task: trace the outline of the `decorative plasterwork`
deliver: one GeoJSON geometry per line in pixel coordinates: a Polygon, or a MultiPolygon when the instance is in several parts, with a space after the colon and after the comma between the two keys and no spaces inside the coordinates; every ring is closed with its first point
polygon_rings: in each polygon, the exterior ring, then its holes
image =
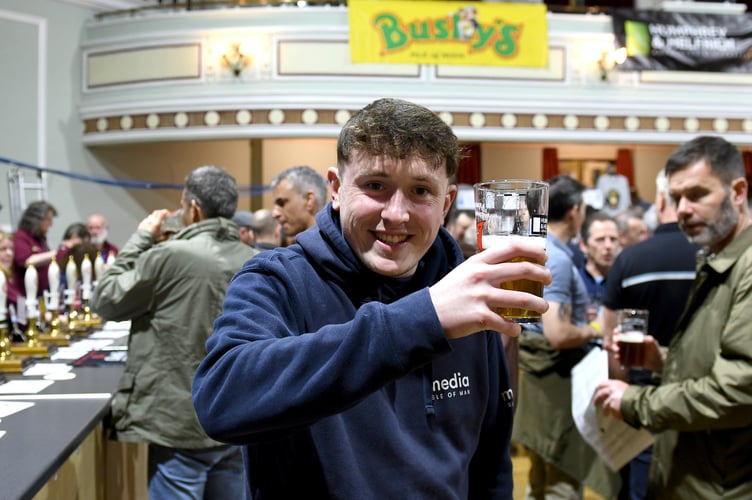
{"type": "Polygon", "coordinates": [[[85,85],[87,89],[117,85],[125,85],[156,81],[163,81],[187,79],[199,79],[201,75],[201,46],[198,42],[188,44],[168,44],[113,51],[93,52],[88,53],[85,62],[85,85]]]}
{"type": "MultiPolygon", "coordinates": [[[[669,143],[684,139],[687,134],[729,134],[737,137],[741,143],[752,143],[752,118],[726,119],[722,118],[634,115],[517,113],[444,111],[438,110],[439,117],[454,128],[460,139],[489,138],[503,139],[511,135],[518,139],[534,140],[543,136],[563,138],[576,141],[580,136],[590,141],[638,140],[642,142],[669,143]]],[[[160,139],[178,139],[188,131],[193,139],[199,134],[205,137],[223,136],[228,137],[323,136],[336,137],[339,129],[357,109],[289,109],[271,108],[267,109],[236,109],[165,112],[92,118],[84,120],[84,132],[87,143],[120,142],[117,136],[124,140],[124,134],[146,133],[160,139]]]]}
{"type": "Polygon", "coordinates": [[[157,0],[60,0],[66,3],[92,8],[101,11],[106,11],[130,9],[136,9],[148,6],[149,5],[156,5],[162,3],[157,0]]]}
{"type": "Polygon", "coordinates": [[[275,137],[335,137],[348,117],[373,99],[386,96],[401,97],[426,105],[452,126],[461,140],[675,143],[701,133],[723,134],[740,144],[752,144],[752,105],[743,78],[718,80],[719,75],[706,76],[699,86],[694,75],[666,75],[651,83],[640,79],[640,74],[614,72],[603,82],[595,61],[614,45],[608,16],[585,16],[575,29],[571,24],[575,17],[549,19],[549,64],[545,69],[495,67],[355,64],[350,63],[346,10],[307,9],[242,9],[234,13],[192,14],[189,19],[173,16],[153,16],[146,19],[115,20],[91,27],[92,34],[82,46],[85,65],[101,57],[98,75],[85,75],[80,109],[86,145],[164,140],[275,137]],[[219,62],[232,46],[248,61],[238,73],[230,72],[219,62]],[[130,72],[116,61],[136,54],[150,57],[148,79],[138,65],[130,72]]]}

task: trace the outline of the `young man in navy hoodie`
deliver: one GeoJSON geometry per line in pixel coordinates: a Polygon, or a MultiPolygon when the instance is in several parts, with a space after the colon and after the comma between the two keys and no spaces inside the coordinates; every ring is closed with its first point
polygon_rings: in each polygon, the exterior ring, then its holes
{"type": "Polygon", "coordinates": [[[243,444],[249,498],[426,498],[512,498],[512,471],[509,447],[514,401],[499,333],[518,336],[521,327],[495,314],[495,307],[520,307],[546,312],[547,302],[530,294],[498,289],[499,282],[522,278],[549,283],[544,251],[523,242],[487,250],[465,260],[453,237],[441,227],[457,190],[450,181],[458,169],[460,150],[452,130],[430,110],[405,101],[381,98],[354,115],[341,131],[337,147],[338,167],[327,172],[333,199],[317,216],[316,225],[298,236],[296,245],[265,252],[247,262],[231,283],[214,333],[207,343],[208,353],[194,377],[193,398],[198,417],[208,434],[223,442],[243,444]],[[511,261],[525,256],[538,263],[511,261]]]}

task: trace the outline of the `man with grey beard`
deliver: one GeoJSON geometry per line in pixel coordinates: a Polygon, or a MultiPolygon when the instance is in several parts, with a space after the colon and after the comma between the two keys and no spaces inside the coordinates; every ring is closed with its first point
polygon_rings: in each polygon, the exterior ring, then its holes
{"type": "MultiPolygon", "coordinates": [[[[621,380],[609,380],[600,384],[595,393],[594,404],[603,406],[605,413],[656,434],[647,498],[752,498],[752,343],[749,336],[752,319],[752,222],[747,204],[748,184],[741,155],[738,149],[720,137],[701,136],[681,146],[671,155],[666,166],[669,183],[669,195],[675,205],[680,228],[690,241],[702,247],[698,259],[697,274],[684,312],[676,325],[668,350],[660,349],[652,336],[647,338],[645,367],[662,375],[658,385],[646,386],[629,385],[621,380]]],[[[610,347],[618,356],[618,347],[610,347]]]]}
{"type": "MultiPolygon", "coordinates": [[[[656,177],[656,195],[654,203],[657,226],[653,236],[622,251],[615,260],[609,272],[603,296],[603,325],[606,343],[611,341],[611,335],[617,324],[617,311],[621,309],[646,309],[649,314],[647,333],[651,334],[661,346],[668,346],[675,327],[687,302],[695,276],[696,255],[700,248],[689,242],[679,226],[676,208],[669,196],[668,178],[663,168],[656,177]]],[[[646,494],[652,451],[649,447],[620,470],[622,481],[619,500],[643,500],[646,494]]],[[[611,376],[639,385],[652,384],[653,373],[647,370],[623,368],[617,361],[609,366],[611,376]]]]}
{"type": "Polygon", "coordinates": [[[91,236],[91,243],[95,245],[97,250],[101,252],[102,258],[106,261],[111,256],[116,257],[120,249],[107,240],[108,236],[108,223],[103,215],[95,213],[89,216],[87,220],[87,227],[91,236]]]}

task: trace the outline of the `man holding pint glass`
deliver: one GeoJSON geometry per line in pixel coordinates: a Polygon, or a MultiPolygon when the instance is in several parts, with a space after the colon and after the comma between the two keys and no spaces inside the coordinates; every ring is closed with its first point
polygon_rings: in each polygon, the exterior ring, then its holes
{"type": "Polygon", "coordinates": [[[669,195],[675,205],[680,228],[690,242],[701,246],[696,275],[684,312],[675,326],[667,352],[659,350],[654,337],[646,337],[645,367],[661,374],[660,384],[646,386],[630,385],[620,380],[609,380],[599,384],[594,397],[595,404],[603,407],[606,414],[656,433],[646,498],[715,498],[752,499],[752,342],[750,338],[752,319],[752,223],[747,204],[748,184],[742,157],[737,148],[720,137],[700,136],[682,145],[669,157],[666,167],[669,195]]]}
{"type": "Polygon", "coordinates": [[[402,100],[381,98],[357,112],[343,127],[337,145],[338,166],[328,170],[332,201],[317,214],[315,226],[297,235],[296,244],[264,252],[247,263],[231,283],[205,358],[194,377],[193,395],[196,412],[207,433],[219,440],[244,445],[249,498],[459,498],[512,498],[512,470],[509,449],[514,404],[500,334],[519,335],[520,325],[497,314],[496,308],[513,307],[545,312],[547,303],[533,294],[500,289],[500,283],[524,278],[548,284],[544,248],[521,240],[481,252],[465,260],[454,238],[441,226],[458,189],[450,181],[458,170],[460,150],[451,128],[429,109],[402,100]]]}

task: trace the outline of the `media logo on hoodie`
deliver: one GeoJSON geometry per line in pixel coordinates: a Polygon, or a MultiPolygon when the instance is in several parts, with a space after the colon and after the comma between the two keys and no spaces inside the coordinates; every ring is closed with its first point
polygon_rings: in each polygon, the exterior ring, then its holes
{"type": "Polygon", "coordinates": [[[470,381],[469,377],[464,375],[459,371],[453,373],[451,377],[440,379],[434,379],[432,382],[432,400],[442,400],[469,396],[471,392],[470,381]]]}
{"type": "MultiPolygon", "coordinates": [[[[464,375],[460,371],[454,372],[451,377],[440,379],[436,379],[432,381],[432,400],[434,401],[465,397],[471,395],[471,386],[469,377],[464,375]]],[[[510,388],[501,392],[501,400],[509,408],[514,408],[514,397],[513,390],[510,388]]]]}

